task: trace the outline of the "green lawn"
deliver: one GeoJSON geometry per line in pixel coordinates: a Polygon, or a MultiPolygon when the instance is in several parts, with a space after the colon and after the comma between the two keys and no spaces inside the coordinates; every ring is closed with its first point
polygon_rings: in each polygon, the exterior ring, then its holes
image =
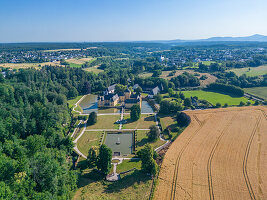
{"type": "Polygon", "coordinates": [[[152,183],[151,177],[144,174],[139,170],[134,171],[121,176],[121,178],[119,181],[113,182],[104,181],[103,179],[97,180],[98,175],[88,170],[82,173],[78,185],[78,189],[75,194],[73,198],[75,200],[92,199],[92,200],[96,199],[109,200],[128,199],[132,199],[145,200],[149,199],[152,183]]]}
{"type": "Polygon", "coordinates": [[[78,64],[69,62],[68,63],[70,67],[79,68],[83,65],[82,64],[78,64]]]}
{"type": "Polygon", "coordinates": [[[81,138],[78,140],[77,145],[78,148],[83,154],[87,156],[88,154],[89,149],[93,146],[98,146],[100,144],[101,136],[103,132],[99,131],[94,132],[90,131],[85,131],[81,138]]]}
{"type": "MultiPolygon", "coordinates": [[[[69,103],[69,107],[72,108],[73,108],[78,101],[84,96],[82,95],[78,96],[76,98],[68,100],[67,102],[69,103]]],[[[82,108],[78,105],[75,109],[77,111],[78,111],[82,112],[82,108]]]]}
{"type": "Polygon", "coordinates": [[[153,114],[147,115],[149,114],[142,114],[139,120],[135,121],[136,122],[131,121],[130,116],[131,115],[125,115],[124,118],[125,119],[127,120],[127,123],[123,125],[123,129],[150,129],[148,128],[152,125],[153,125],[157,124],[155,122],[155,118],[153,114]]]}
{"type": "Polygon", "coordinates": [[[116,108],[99,108],[98,111],[99,114],[104,113],[119,113],[119,110],[116,108]]]}
{"type": "Polygon", "coordinates": [[[120,126],[118,124],[114,124],[116,121],[120,119],[120,115],[101,115],[103,116],[98,116],[97,119],[97,123],[93,125],[89,126],[87,126],[87,129],[116,129],[120,126]]]}
{"type": "Polygon", "coordinates": [[[121,164],[117,165],[117,173],[119,173],[129,170],[133,168],[135,168],[139,170],[141,169],[141,161],[139,160],[134,159],[132,160],[124,160],[121,164]]]}
{"type": "Polygon", "coordinates": [[[137,151],[143,148],[146,143],[147,145],[147,143],[151,145],[154,149],[164,144],[165,142],[159,139],[154,142],[150,142],[148,141],[147,132],[149,131],[137,131],[137,147],[136,149],[137,151]]]}
{"type": "Polygon", "coordinates": [[[267,87],[255,87],[253,88],[246,88],[244,89],[246,93],[248,93],[262,98],[266,100],[267,100],[267,87]]]}
{"type": "Polygon", "coordinates": [[[246,74],[248,76],[257,76],[267,74],[267,65],[261,65],[263,66],[255,67],[250,67],[234,69],[229,70],[229,71],[233,71],[236,75],[240,76],[244,74],[246,74]]]}
{"type": "MultiPolygon", "coordinates": [[[[193,96],[197,96],[200,99],[204,99],[211,103],[211,104],[215,105],[216,103],[220,103],[223,105],[226,103],[228,103],[228,105],[239,105],[240,101],[243,101],[245,104],[248,100],[248,99],[244,97],[232,97],[228,95],[214,92],[199,90],[196,90],[192,91],[183,91],[184,94],[186,98],[193,96]]],[[[254,103],[252,100],[251,103],[254,103]]]]}

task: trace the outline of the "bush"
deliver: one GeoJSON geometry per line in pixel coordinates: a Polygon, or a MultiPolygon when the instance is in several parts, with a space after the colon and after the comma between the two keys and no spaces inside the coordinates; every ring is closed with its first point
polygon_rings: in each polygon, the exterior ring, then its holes
{"type": "Polygon", "coordinates": [[[153,125],[151,127],[150,125],[150,130],[147,134],[149,141],[155,141],[159,138],[160,132],[159,128],[157,126],[153,125]]]}
{"type": "Polygon", "coordinates": [[[191,99],[190,98],[186,98],[184,101],[184,106],[189,107],[191,107],[191,99]]]}
{"type": "Polygon", "coordinates": [[[88,118],[87,124],[90,125],[94,125],[97,121],[97,116],[96,112],[91,112],[88,118]]]}
{"type": "Polygon", "coordinates": [[[136,121],[140,118],[141,114],[141,110],[139,105],[133,105],[131,108],[130,116],[132,121],[136,121]]]}
{"type": "Polygon", "coordinates": [[[221,104],[220,103],[216,103],[216,108],[220,108],[221,106],[221,104]]]}
{"type": "Polygon", "coordinates": [[[184,127],[189,125],[191,121],[191,119],[188,115],[183,112],[178,112],[176,117],[178,125],[181,127],[184,127]]]}
{"type": "Polygon", "coordinates": [[[239,105],[240,106],[244,106],[245,104],[242,100],[239,105]]]}

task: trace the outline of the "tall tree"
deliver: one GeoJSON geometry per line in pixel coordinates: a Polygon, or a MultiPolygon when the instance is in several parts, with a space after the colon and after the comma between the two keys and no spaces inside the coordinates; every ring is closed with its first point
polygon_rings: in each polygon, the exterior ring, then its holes
{"type": "Polygon", "coordinates": [[[97,168],[104,174],[107,175],[109,172],[111,168],[112,152],[113,151],[104,144],[103,143],[100,147],[99,152],[97,164],[97,168]]]}

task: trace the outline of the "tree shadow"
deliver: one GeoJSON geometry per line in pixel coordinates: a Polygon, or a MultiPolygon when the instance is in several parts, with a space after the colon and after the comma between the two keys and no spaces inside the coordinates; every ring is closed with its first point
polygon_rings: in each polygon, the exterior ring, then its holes
{"type": "Polygon", "coordinates": [[[78,188],[79,188],[89,185],[94,182],[97,181],[103,180],[104,176],[103,174],[96,169],[93,169],[88,172],[89,173],[85,173],[81,175],[80,175],[78,183],[78,188]]]}
{"type": "Polygon", "coordinates": [[[136,144],[138,147],[141,147],[150,142],[148,139],[149,138],[144,138],[140,141],[137,141],[136,144]]]}
{"type": "Polygon", "coordinates": [[[238,95],[232,94],[234,93],[229,93],[215,90],[204,88],[203,90],[207,92],[212,92],[221,94],[231,96],[229,97],[236,98],[240,98],[240,96],[238,95]]]}
{"type": "Polygon", "coordinates": [[[108,185],[106,189],[105,188],[105,193],[116,193],[133,185],[136,183],[140,184],[140,183],[149,181],[150,179],[151,181],[151,177],[145,174],[140,170],[135,170],[135,171],[127,175],[126,175],[121,179],[108,185]]]}
{"type": "Polygon", "coordinates": [[[154,122],[155,121],[155,117],[153,116],[147,116],[149,117],[145,117],[144,120],[145,121],[153,121],[154,122]]]}

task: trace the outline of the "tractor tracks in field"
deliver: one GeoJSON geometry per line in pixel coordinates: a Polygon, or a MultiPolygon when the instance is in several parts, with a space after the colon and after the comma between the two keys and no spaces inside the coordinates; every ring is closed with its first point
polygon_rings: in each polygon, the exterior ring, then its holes
{"type": "Polygon", "coordinates": [[[219,143],[220,143],[221,140],[226,131],[230,126],[232,124],[233,120],[237,115],[238,114],[235,114],[224,128],[219,136],[216,141],[209,156],[208,162],[207,165],[208,181],[209,193],[210,199],[214,200],[214,193],[212,183],[212,169],[211,164],[215,153],[219,143]]]}
{"type": "Polygon", "coordinates": [[[251,199],[254,200],[256,199],[255,194],[252,187],[247,171],[247,163],[250,150],[251,145],[258,128],[259,124],[261,120],[261,116],[260,115],[257,119],[256,123],[253,129],[247,144],[244,157],[243,160],[243,173],[246,185],[248,189],[251,199]]]}
{"type": "Polygon", "coordinates": [[[179,168],[180,160],[185,150],[193,138],[199,131],[204,125],[206,121],[202,122],[198,119],[196,115],[193,115],[194,119],[195,119],[199,126],[197,129],[191,136],[186,143],[182,148],[177,157],[175,164],[175,168],[173,178],[171,192],[171,198],[169,199],[175,199],[176,191],[176,189],[177,185],[192,199],[191,194],[184,189],[178,184],[177,184],[178,172],[179,168]]]}

